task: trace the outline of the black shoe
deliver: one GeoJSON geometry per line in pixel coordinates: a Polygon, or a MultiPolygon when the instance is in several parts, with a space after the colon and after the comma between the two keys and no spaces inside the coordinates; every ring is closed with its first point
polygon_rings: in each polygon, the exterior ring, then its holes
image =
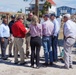
{"type": "Polygon", "coordinates": [[[48,65],[48,63],[43,63],[43,65],[47,67],[48,65]]]}
{"type": "Polygon", "coordinates": [[[57,61],[59,60],[54,60],[55,63],[59,62],[57,61]]]}
{"type": "Polygon", "coordinates": [[[20,57],[20,55],[18,53],[18,57],[20,57]]]}
{"type": "Polygon", "coordinates": [[[13,55],[11,54],[9,54],[9,57],[13,57],[13,55]]]}
{"type": "Polygon", "coordinates": [[[31,65],[32,68],[34,68],[34,65],[31,65]]]}
{"type": "Polygon", "coordinates": [[[9,58],[7,57],[2,57],[3,60],[7,60],[9,58]]]}
{"type": "Polygon", "coordinates": [[[24,63],[20,63],[20,65],[25,65],[26,62],[22,62],[24,63]]]}
{"type": "Polygon", "coordinates": [[[41,67],[37,66],[36,65],[36,69],[39,69],[41,67]]]}
{"type": "Polygon", "coordinates": [[[13,64],[18,64],[20,62],[16,62],[13,64]]]}
{"type": "Polygon", "coordinates": [[[53,62],[48,63],[52,66],[53,64],[53,62]]]}
{"type": "Polygon", "coordinates": [[[73,69],[73,67],[74,66],[70,65],[69,68],[73,69]]]}

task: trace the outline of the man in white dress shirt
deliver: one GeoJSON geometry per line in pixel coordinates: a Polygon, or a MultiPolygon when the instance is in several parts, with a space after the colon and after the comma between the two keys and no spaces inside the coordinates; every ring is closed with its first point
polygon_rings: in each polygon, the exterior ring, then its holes
{"type": "Polygon", "coordinates": [[[7,49],[8,41],[10,40],[9,36],[10,38],[10,31],[8,26],[8,22],[6,17],[4,17],[2,21],[3,21],[1,25],[0,26],[0,40],[1,52],[1,57],[3,60],[7,60],[6,51],[6,47],[7,49]]]}
{"type": "Polygon", "coordinates": [[[65,66],[64,66],[66,69],[73,68],[72,62],[72,58],[71,54],[72,52],[72,48],[75,42],[76,36],[76,23],[71,20],[70,19],[71,15],[70,17],[70,14],[65,14],[63,18],[64,18],[64,23],[65,21],[64,26],[64,31],[63,29],[64,33],[64,58],[65,66]]]}

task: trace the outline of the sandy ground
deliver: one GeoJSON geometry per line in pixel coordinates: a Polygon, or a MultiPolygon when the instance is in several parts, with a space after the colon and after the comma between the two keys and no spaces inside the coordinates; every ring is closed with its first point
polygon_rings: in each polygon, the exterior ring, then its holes
{"type": "MultiPolygon", "coordinates": [[[[14,58],[7,58],[9,59],[5,61],[1,59],[0,60],[0,75],[75,75],[76,73],[76,51],[74,48],[73,53],[73,60],[74,66],[73,64],[74,69],[69,69],[69,70],[61,68],[64,64],[65,63],[63,63],[59,60],[56,64],[55,62],[53,66],[50,66],[46,67],[42,66],[43,61],[44,63],[44,58],[42,58],[43,56],[43,48],[41,48],[40,56],[41,58],[40,59],[40,63],[41,67],[39,69],[33,68],[30,67],[30,59],[25,59],[26,63],[24,66],[16,65],[14,65],[14,58]]],[[[7,49],[7,55],[8,53],[8,47],[7,49]]],[[[59,47],[58,46],[58,50],[59,52],[59,47]]],[[[62,48],[63,47],[60,48],[61,50],[62,48]]],[[[25,43],[24,46],[25,48],[25,43]]]]}
{"type": "MultiPolygon", "coordinates": [[[[0,60],[0,75],[76,75],[76,51],[74,48],[73,51],[73,62],[74,66],[73,64],[73,69],[69,69],[69,70],[62,68],[61,68],[64,64],[65,63],[61,63],[63,62],[59,60],[56,64],[55,62],[53,66],[50,66],[46,67],[42,66],[42,63],[44,63],[44,58],[43,57],[44,55],[43,48],[41,48],[40,56],[41,58],[40,59],[40,63],[41,67],[39,69],[33,68],[30,67],[30,57],[29,59],[25,59],[26,63],[24,66],[16,65],[14,65],[14,58],[7,58],[9,59],[5,61],[1,59],[0,60]]],[[[60,40],[59,43],[60,47],[58,47],[58,55],[60,55],[60,50],[64,49],[63,48],[62,45],[63,47],[62,40],[60,40]]],[[[62,39],[63,39],[62,28],[60,34],[59,38],[62,39]]],[[[7,56],[8,54],[8,46],[7,48],[7,56]]],[[[25,45],[24,43],[24,47],[25,49],[25,45]]],[[[1,51],[0,49],[0,53],[1,55],[1,51]]]]}
{"type": "MultiPolygon", "coordinates": [[[[59,60],[56,64],[55,62],[53,66],[43,67],[42,64],[44,62],[44,58],[42,58],[44,56],[43,52],[43,48],[41,48],[40,57],[42,57],[40,59],[40,63],[41,67],[39,69],[33,68],[30,67],[30,57],[29,59],[25,59],[25,60],[27,63],[23,66],[18,65],[14,65],[14,58],[7,58],[9,59],[5,61],[1,59],[0,60],[0,75],[76,75],[76,51],[74,48],[73,51],[73,65],[74,63],[73,67],[75,67],[73,69],[69,69],[69,70],[61,68],[64,64],[65,63],[63,63],[59,60]]],[[[63,48],[62,45],[63,47],[62,41],[63,40],[59,41],[59,45],[62,47],[58,47],[58,55],[60,55],[60,50],[64,49],[63,48]]],[[[59,38],[62,39],[63,39],[62,28],[60,34],[59,38]]],[[[8,46],[7,48],[7,56],[8,54],[8,46]]],[[[25,45],[24,43],[24,47],[25,49],[25,45]]],[[[1,24],[1,20],[0,22],[1,24]]],[[[1,51],[0,53],[1,55],[1,51]]]]}

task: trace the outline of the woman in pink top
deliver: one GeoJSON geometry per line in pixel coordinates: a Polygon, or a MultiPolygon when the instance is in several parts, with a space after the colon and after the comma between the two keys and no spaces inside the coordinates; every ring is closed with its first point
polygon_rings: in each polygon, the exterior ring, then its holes
{"type": "Polygon", "coordinates": [[[42,30],[42,25],[40,24],[39,23],[38,17],[37,16],[33,16],[32,21],[30,27],[31,41],[30,39],[31,51],[31,67],[35,68],[34,67],[34,59],[36,59],[36,68],[39,68],[39,56],[41,44],[41,40],[42,30]]]}

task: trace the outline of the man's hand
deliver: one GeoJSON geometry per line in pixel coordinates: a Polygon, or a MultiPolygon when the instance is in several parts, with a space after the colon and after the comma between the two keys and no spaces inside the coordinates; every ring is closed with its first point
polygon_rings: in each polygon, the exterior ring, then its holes
{"type": "Polygon", "coordinates": [[[29,28],[26,33],[27,33],[31,30],[29,28]]]}
{"type": "Polygon", "coordinates": [[[56,38],[58,36],[54,36],[53,34],[52,38],[56,38]]]}
{"type": "Polygon", "coordinates": [[[27,31],[26,34],[31,30],[28,28],[26,28],[27,31]]]}
{"type": "Polygon", "coordinates": [[[10,41],[11,39],[9,36],[8,40],[10,41]]]}
{"type": "Polygon", "coordinates": [[[4,43],[4,38],[1,38],[1,42],[4,43]]]}

